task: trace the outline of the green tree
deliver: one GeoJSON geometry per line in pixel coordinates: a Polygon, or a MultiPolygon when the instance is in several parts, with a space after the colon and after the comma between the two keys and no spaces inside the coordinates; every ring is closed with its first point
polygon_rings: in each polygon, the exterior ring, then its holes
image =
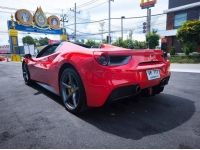
{"type": "Polygon", "coordinates": [[[181,26],[178,30],[177,35],[176,35],[178,39],[183,46],[183,49],[182,50],[186,53],[184,54],[188,55],[193,51],[195,50],[193,49],[197,49],[197,45],[200,44],[200,21],[198,20],[194,20],[192,21],[188,21],[181,26]]]}
{"type": "Polygon", "coordinates": [[[146,37],[146,41],[148,45],[149,48],[151,49],[155,49],[157,45],[158,47],[159,44],[159,40],[160,38],[159,33],[158,35],[156,30],[153,30],[153,31],[147,34],[146,37]]]}
{"type": "Polygon", "coordinates": [[[92,47],[98,47],[100,43],[98,42],[93,41],[95,40],[87,40],[85,44],[92,47]]]}
{"type": "Polygon", "coordinates": [[[122,39],[123,38],[119,38],[112,44],[115,46],[122,47],[126,47],[122,39]]]}
{"type": "Polygon", "coordinates": [[[145,41],[139,41],[135,40],[133,41],[134,47],[134,49],[146,49],[146,45],[147,45],[145,41]]]}
{"type": "Polygon", "coordinates": [[[45,38],[40,37],[42,38],[39,38],[38,42],[40,46],[47,45],[48,45],[49,38],[45,37],[45,38]]]}
{"type": "Polygon", "coordinates": [[[106,39],[103,39],[102,42],[104,44],[108,43],[107,42],[106,39]]]}
{"type": "Polygon", "coordinates": [[[22,40],[23,44],[34,45],[35,45],[35,43],[34,39],[30,36],[26,36],[22,38],[22,40]]]}
{"type": "Polygon", "coordinates": [[[124,45],[124,48],[134,49],[134,44],[133,40],[129,39],[123,41],[124,45]]]}

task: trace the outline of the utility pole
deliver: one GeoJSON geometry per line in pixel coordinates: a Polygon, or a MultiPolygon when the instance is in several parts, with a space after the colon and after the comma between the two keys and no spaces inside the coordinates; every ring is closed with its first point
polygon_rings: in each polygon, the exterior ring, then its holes
{"type": "Polygon", "coordinates": [[[74,9],[71,9],[70,7],[70,11],[74,12],[74,40],[76,43],[76,14],[81,12],[79,10],[77,13],[77,9],[76,4],[75,2],[74,9]]]}
{"type": "Polygon", "coordinates": [[[147,34],[151,32],[151,8],[147,8],[147,34]]]}
{"type": "Polygon", "coordinates": [[[65,28],[65,22],[68,22],[67,18],[67,14],[64,14],[62,9],[62,14],[60,16],[61,20],[60,20],[62,23],[62,28],[65,28]]]}
{"type": "Polygon", "coordinates": [[[102,29],[98,30],[101,32],[101,38],[103,44],[103,39],[104,27],[105,22],[100,22],[100,28],[102,29]]]}
{"type": "Polygon", "coordinates": [[[123,42],[123,19],[125,19],[125,16],[121,16],[121,36],[123,42]]]}
{"type": "Polygon", "coordinates": [[[131,39],[132,41],[133,33],[133,29],[130,29],[129,32],[129,39],[131,39]]]}
{"type": "Polygon", "coordinates": [[[113,1],[115,0],[108,0],[108,8],[109,12],[108,17],[109,22],[108,29],[108,44],[112,43],[111,42],[111,34],[110,36],[111,28],[111,1],[115,2],[113,1]]]}

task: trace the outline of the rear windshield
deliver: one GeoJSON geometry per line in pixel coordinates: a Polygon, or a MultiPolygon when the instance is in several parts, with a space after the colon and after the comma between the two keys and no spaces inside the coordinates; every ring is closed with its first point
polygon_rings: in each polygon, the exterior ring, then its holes
{"type": "Polygon", "coordinates": [[[101,46],[99,44],[94,46],[87,45],[82,43],[74,42],[70,42],[72,43],[86,48],[99,48],[101,46]]]}

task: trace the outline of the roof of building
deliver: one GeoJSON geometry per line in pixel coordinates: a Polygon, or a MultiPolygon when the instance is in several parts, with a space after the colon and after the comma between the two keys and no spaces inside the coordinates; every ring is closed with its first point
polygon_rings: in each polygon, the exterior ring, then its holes
{"type": "Polygon", "coordinates": [[[164,13],[167,13],[179,11],[189,9],[196,7],[199,7],[200,6],[200,2],[195,2],[197,3],[193,3],[181,6],[169,9],[164,11],[164,13]]]}

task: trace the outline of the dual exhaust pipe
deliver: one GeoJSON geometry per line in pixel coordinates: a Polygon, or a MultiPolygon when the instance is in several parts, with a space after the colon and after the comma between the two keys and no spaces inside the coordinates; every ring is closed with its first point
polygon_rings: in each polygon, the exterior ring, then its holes
{"type": "Polygon", "coordinates": [[[141,90],[140,86],[136,86],[135,91],[135,93],[136,95],[140,93],[141,91],[141,90]]]}

